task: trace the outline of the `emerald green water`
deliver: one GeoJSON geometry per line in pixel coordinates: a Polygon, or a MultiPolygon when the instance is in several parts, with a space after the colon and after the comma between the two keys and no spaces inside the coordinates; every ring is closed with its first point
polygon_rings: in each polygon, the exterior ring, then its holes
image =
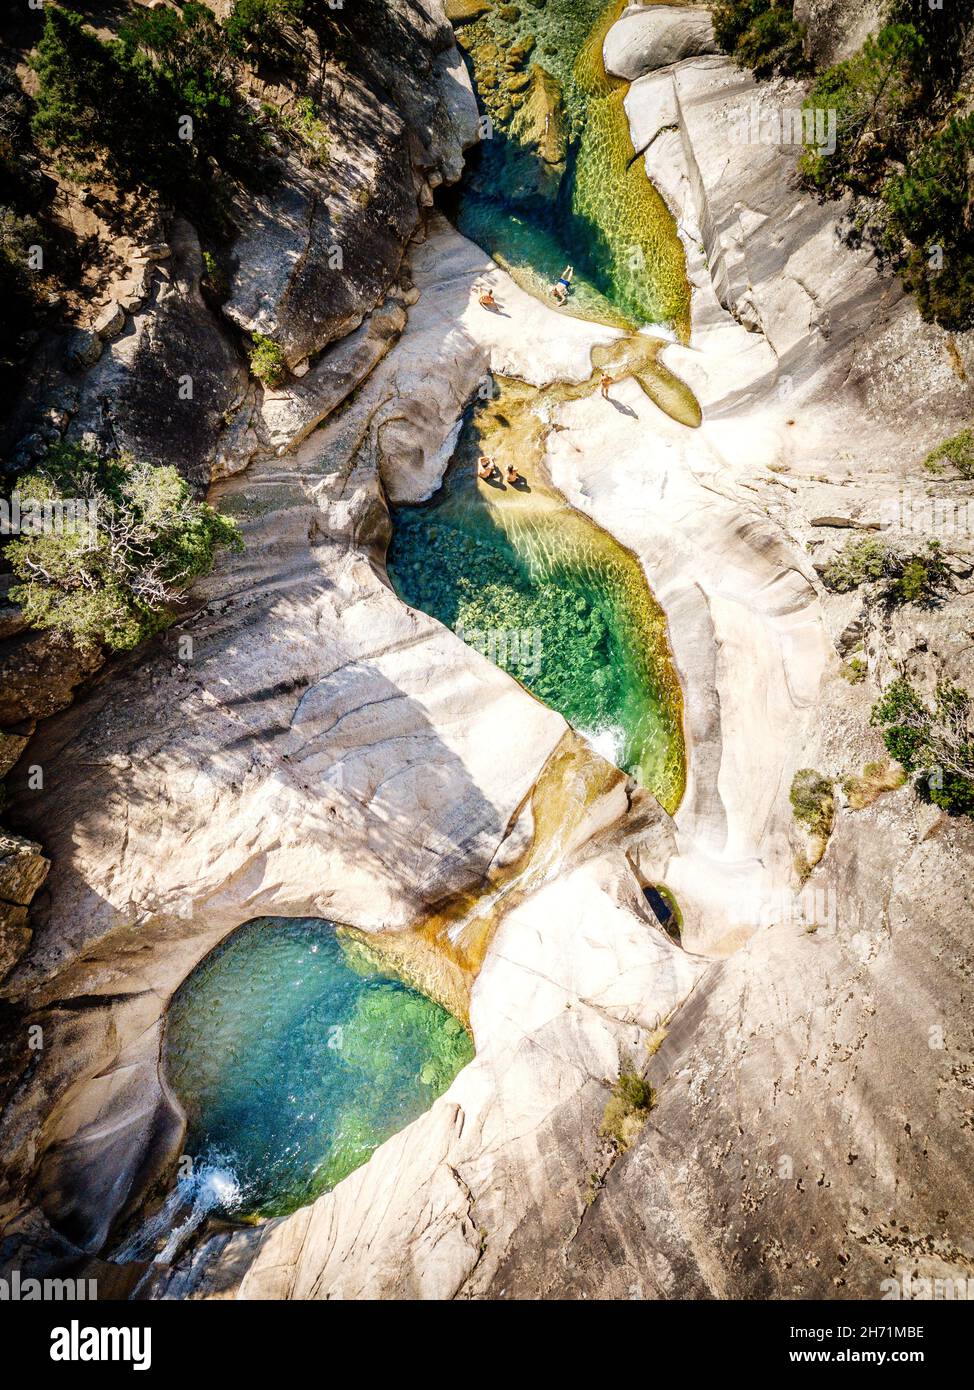
{"type": "Polygon", "coordinates": [[[458,26],[457,40],[469,57],[479,98],[492,130],[471,158],[471,167],[461,186],[456,211],[458,228],[495,257],[526,288],[544,297],[567,261],[575,265],[574,291],[564,312],[633,328],[663,323],[685,339],[689,330],[689,296],[683,251],[669,212],[648,179],[641,158],[635,158],[623,104],[628,85],[606,75],[601,54],[605,34],[624,7],[618,0],[526,0],[519,4],[496,5],[475,23],[458,26]]]}
{"type": "Polygon", "coordinates": [[[442,488],[428,504],[395,508],[387,570],[398,593],[408,603],[431,614],[558,711],[608,759],[635,776],[672,812],[680,802],[685,781],[681,691],[669,653],[665,619],[634,556],[588,519],[570,508],[537,470],[542,414],[532,409],[537,391],[509,380],[500,387],[495,400],[469,413],[442,488]],[[510,458],[529,481],[527,491],[479,482],[475,477],[474,460],[484,450],[503,468],[510,458]]]}
{"type": "Polygon", "coordinates": [[[218,1168],[235,1214],[268,1216],[287,1213],[313,1200],[367,1160],[375,1148],[424,1112],[474,1054],[471,1041],[461,1023],[437,1004],[384,971],[373,954],[323,920],[263,918],[243,926],[199,965],[175,996],[169,1011],[164,1059],[168,1079],[189,1118],[186,1148],[200,1170],[218,1168]]]}

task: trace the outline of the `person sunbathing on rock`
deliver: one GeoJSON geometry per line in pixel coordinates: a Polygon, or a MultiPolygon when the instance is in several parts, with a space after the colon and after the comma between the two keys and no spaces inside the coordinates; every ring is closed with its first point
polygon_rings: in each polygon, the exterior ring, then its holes
{"type": "Polygon", "coordinates": [[[477,459],[477,478],[484,480],[488,480],[493,477],[495,470],[495,466],[492,459],[484,453],[477,459]]]}
{"type": "Polygon", "coordinates": [[[509,485],[514,486],[521,482],[521,477],[513,463],[508,463],[506,471],[506,481],[509,485]]]}
{"type": "Polygon", "coordinates": [[[479,297],[479,304],[486,309],[494,309],[498,308],[497,302],[493,295],[492,291],[488,288],[481,293],[479,297]]]}

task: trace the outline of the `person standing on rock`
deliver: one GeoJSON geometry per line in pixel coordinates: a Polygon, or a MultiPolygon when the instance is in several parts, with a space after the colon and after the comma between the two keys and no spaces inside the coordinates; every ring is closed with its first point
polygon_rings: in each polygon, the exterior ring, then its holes
{"type": "Polygon", "coordinates": [[[609,389],[613,383],[613,379],[604,371],[600,380],[601,395],[605,399],[609,400],[609,389]]]}

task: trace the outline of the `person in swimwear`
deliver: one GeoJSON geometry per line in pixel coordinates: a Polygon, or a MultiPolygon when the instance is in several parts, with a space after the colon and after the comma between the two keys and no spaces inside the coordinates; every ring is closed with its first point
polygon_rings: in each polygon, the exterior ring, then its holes
{"type": "Polygon", "coordinates": [[[556,285],[552,287],[551,294],[561,306],[564,304],[568,296],[574,271],[572,265],[567,265],[563,271],[556,285]]]}
{"type": "Polygon", "coordinates": [[[605,372],[601,375],[600,384],[601,394],[604,399],[609,399],[609,388],[613,383],[613,379],[605,372]]]}
{"type": "Polygon", "coordinates": [[[495,466],[492,459],[483,453],[477,460],[477,478],[484,480],[488,480],[493,477],[495,470],[495,466]]]}
{"type": "Polygon", "coordinates": [[[489,288],[479,295],[479,304],[486,309],[494,309],[498,307],[497,302],[493,295],[489,288]]]}
{"type": "Polygon", "coordinates": [[[509,462],[506,472],[506,481],[509,485],[513,486],[520,482],[521,478],[514,465],[509,462]]]}

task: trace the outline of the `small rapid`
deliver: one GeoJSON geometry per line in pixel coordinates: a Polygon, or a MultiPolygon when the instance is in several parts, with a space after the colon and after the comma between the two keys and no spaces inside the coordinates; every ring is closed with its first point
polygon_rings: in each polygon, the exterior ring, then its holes
{"type": "Polygon", "coordinates": [[[150,1266],[133,1291],[137,1294],[151,1274],[151,1265],[171,1265],[189,1239],[211,1213],[218,1212],[229,1217],[240,1207],[242,1193],[236,1175],[227,1160],[213,1157],[192,1165],[191,1170],[179,1178],[158,1209],[144,1220],[108,1257],[117,1264],[147,1261],[150,1266]]]}

